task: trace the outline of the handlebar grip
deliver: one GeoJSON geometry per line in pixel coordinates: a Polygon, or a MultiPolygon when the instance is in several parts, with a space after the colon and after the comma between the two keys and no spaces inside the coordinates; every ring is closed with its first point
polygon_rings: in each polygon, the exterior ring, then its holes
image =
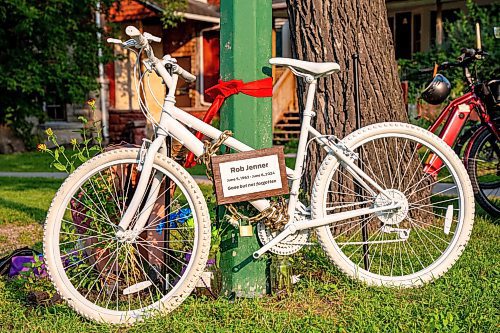
{"type": "Polygon", "coordinates": [[[182,77],[186,82],[192,82],[196,81],[196,76],[185,70],[183,68],[178,65],[177,64],[177,68],[176,73],[182,77]]]}
{"type": "Polygon", "coordinates": [[[122,44],[123,42],[119,39],[111,38],[107,38],[107,43],[118,44],[122,44]]]}
{"type": "Polygon", "coordinates": [[[147,39],[146,39],[136,27],[132,26],[127,26],[125,32],[128,36],[132,38],[142,47],[146,46],[148,43],[147,39]]]}

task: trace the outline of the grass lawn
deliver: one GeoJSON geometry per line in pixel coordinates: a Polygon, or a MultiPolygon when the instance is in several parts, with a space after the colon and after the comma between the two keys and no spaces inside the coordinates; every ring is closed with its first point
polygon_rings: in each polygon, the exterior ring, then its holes
{"type": "MultiPolygon", "coordinates": [[[[330,264],[318,247],[307,247],[293,257],[295,274],[301,274],[302,278],[290,295],[269,297],[231,302],[222,298],[215,300],[191,297],[170,315],[154,319],[130,328],[119,328],[95,324],[84,319],[64,304],[48,306],[33,306],[27,300],[25,289],[18,281],[0,278],[0,332],[10,332],[215,332],[398,332],[496,332],[500,331],[499,300],[500,226],[482,215],[476,221],[471,240],[463,255],[453,268],[436,282],[418,289],[397,290],[385,288],[366,287],[347,278],[330,264]]],[[[14,242],[16,246],[28,245],[40,248],[41,224],[52,197],[60,184],[60,180],[0,178],[0,238],[0,254],[9,249],[8,244],[14,242]],[[5,230],[14,230],[20,234],[6,234],[5,230]]],[[[34,282],[34,286],[44,286],[44,280],[34,282]]]]}
{"type": "MultiPolygon", "coordinates": [[[[57,169],[49,167],[52,160],[50,155],[39,152],[24,152],[26,153],[7,154],[9,155],[0,154],[0,172],[59,172],[57,169]]],[[[201,165],[197,165],[186,170],[193,175],[205,175],[205,167],[201,165]]],[[[286,158],[285,162],[288,167],[293,168],[295,163],[295,158],[286,158]]]]}
{"type": "MultiPolygon", "coordinates": [[[[60,172],[56,169],[49,166],[52,161],[52,157],[48,154],[47,154],[36,151],[34,152],[30,152],[10,154],[0,154],[0,172],[60,172]]],[[[205,175],[205,166],[197,165],[194,167],[187,170],[193,175],[205,175]]]]}
{"type": "Polygon", "coordinates": [[[52,162],[52,158],[50,155],[46,154],[36,151],[32,152],[9,154],[0,154],[0,171],[17,172],[58,172],[55,168],[50,168],[50,163],[52,162]]]}

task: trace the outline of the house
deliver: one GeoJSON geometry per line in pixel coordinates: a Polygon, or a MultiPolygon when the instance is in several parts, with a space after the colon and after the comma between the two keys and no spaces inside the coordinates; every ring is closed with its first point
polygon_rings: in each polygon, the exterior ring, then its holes
{"type": "MultiPolygon", "coordinates": [[[[179,79],[176,97],[177,105],[187,111],[201,118],[210,104],[203,94],[205,89],[216,84],[219,77],[219,36],[218,27],[219,21],[218,0],[188,0],[187,7],[182,14],[183,20],[174,28],[164,29],[161,19],[163,10],[159,4],[154,1],[130,0],[122,0],[119,5],[112,8],[110,16],[122,33],[128,25],[136,26],[141,30],[162,38],[161,43],[152,43],[154,52],[158,57],[168,54],[175,58],[183,68],[197,76],[198,80],[191,85],[179,79]]],[[[125,141],[139,143],[145,133],[146,120],[139,107],[135,90],[133,69],[136,58],[135,54],[128,50],[124,50],[119,46],[115,46],[114,53],[121,58],[106,67],[106,78],[109,85],[108,113],[109,117],[109,136],[110,142],[125,141]]],[[[154,95],[149,92],[146,85],[144,96],[146,102],[155,118],[159,119],[161,107],[154,99],[160,99],[160,104],[164,95],[164,86],[156,75],[152,74],[149,78],[152,91],[154,95]]],[[[128,36],[123,36],[122,40],[126,40],[128,36]]]]}
{"type": "MultiPolygon", "coordinates": [[[[162,38],[162,42],[152,44],[157,55],[169,54],[177,60],[183,68],[197,76],[198,80],[193,84],[188,85],[180,79],[176,97],[176,102],[178,106],[200,118],[205,114],[211,102],[204,94],[204,90],[216,84],[219,78],[219,12],[220,0],[189,0],[186,10],[182,15],[185,19],[175,29],[164,29],[161,21],[162,7],[154,1],[130,0],[122,0],[119,7],[115,7],[111,13],[112,21],[120,26],[120,31],[124,31],[127,25],[132,25],[162,38]]],[[[133,65],[135,61],[135,54],[115,46],[115,52],[121,59],[107,65],[106,80],[109,84],[108,102],[109,124],[109,142],[118,142],[123,141],[139,143],[147,132],[145,118],[139,108],[133,83],[133,65]]],[[[283,69],[279,69],[274,71],[275,85],[273,104],[273,125],[277,128],[276,136],[285,141],[299,134],[300,127],[295,89],[295,79],[292,73],[283,69]]],[[[286,2],[273,0],[273,56],[284,56],[291,57],[291,51],[286,6],[286,2]]],[[[150,93],[146,91],[144,97],[152,113],[158,120],[161,108],[150,93]]],[[[156,74],[150,76],[151,87],[156,97],[163,97],[164,88],[156,74]]]]}
{"type": "MultiPolygon", "coordinates": [[[[433,44],[441,44],[446,38],[442,23],[446,21],[452,22],[458,18],[458,12],[466,10],[466,0],[386,0],[389,25],[392,32],[395,48],[396,58],[411,58],[413,53],[428,50],[433,44]]],[[[475,2],[481,6],[486,6],[496,2],[493,0],[476,0],[475,2]]]]}
{"type": "MultiPolygon", "coordinates": [[[[162,38],[162,43],[152,43],[156,55],[170,54],[175,57],[183,68],[197,75],[198,79],[195,84],[189,85],[179,79],[177,104],[200,118],[211,103],[202,96],[205,89],[217,83],[219,76],[219,0],[187,0],[187,7],[179,14],[183,19],[176,28],[165,30],[161,21],[162,9],[157,2],[142,0],[122,0],[110,10],[109,19],[118,30],[123,33],[127,25],[132,25],[162,38]]],[[[42,131],[50,127],[57,136],[60,144],[69,143],[83,125],[77,118],[82,116],[95,121],[102,121],[105,127],[104,133],[111,144],[123,141],[139,143],[146,133],[146,119],[139,109],[134,89],[133,66],[136,60],[133,52],[123,50],[118,46],[114,46],[114,52],[120,59],[104,66],[102,75],[99,79],[102,86],[99,98],[103,98],[104,107],[99,107],[95,115],[90,114],[88,105],[58,103],[55,99],[43,104],[48,120],[37,127],[42,131]]],[[[150,82],[153,90],[158,98],[163,98],[163,86],[155,75],[151,75],[150,82]]],[[[153,113],[159,115],[160,110],[151,94],[147,93],[145,97],[153,113]]],[[[96,18],[97,24],[104,18],[97,13],[96,18]]],[[[129,36],[116,36],[114,32],[111,37],[120,37],[125,41],[129,36]]],[[[96,106],[103,106],[101,102],[96,106]]]]}
{"type": "MultiPolygon", "coordinates": [[[[446,37],[443,27],[443,22],[448,21],[452,22],[458,18],[458,12],[466,10],[466,0],[386,0],[389,26],[392,32],[395,48],[396,58],[411,58],[413,53],[428,50],[433,44],[441,44],[446,37]]],[[[273,15],[275,23],[278,43],[277,50],[278,54],[283,50],[283,56],[288,56],[290,32],[287,19],[286,0],[273,0],[273,15]],[[283,45],[281,49],[279,43],[283,45]]],[[[495,0],[475,0],[475,3],[481,6],[487,6],[495,3],[495,0]]]]}
{"type": "MultiPolygon", "coordinates": [[[[177,104],[185,110],[199,117],[203,116],[211,102],[204,95],[204,90],[216,84],[219,77],[219,15],[220,0],[188,0],[187,8],[181,14],[185,18],[176,28],[164,29],[161,21],[162,9],[158,2],[151,0],[121,0],[119,6],[112,9],[111,18],[122,33],[127,25],[133,25],[162,38],[162,42],[152,44],[157,55],[169,54],[176,58],[182,67],[196,75],[198,79],[194,84],[187,84],[180,80],[177,95],[177,104]]],[[[443,33],[442,21],[457,19],[456,11],[465,9],[465,0],[386,0],[389,24],[395,44],[396,58],[411,58],[413,53],[428,50],[433,44],[442,42],[445,37],[443,33]]],[[[121,59],[107,65],[103,82],[107,116],[110,142],[126,141],[139,143],[146,133],[146,120],[139,108],[133,84],[133,65],[136,57],[132,52],[123,50],[116,45],[114,51],[121,59]]],[[[273,99],[273,122],[275,142],[282,142],[295,139],[300,131],[300,121],[298,113],[295,78],[291,72],[280,68],[273,71],[274,82],[273,99]]],[[[70,105],[64,106],[52,103],[46,105],[46,111],[51,120],[42,126],[54,129],[63,142],[74,135],[73,131],[81,126],[77,119],[80,114],[88,116],[88,112],[84,106],[70,105]]],[[[272,0],[273,20],[273,56],[291,57],[291,43],[286,0],[272,0]]],[[[151,75],[150,84],[155,96],[162,98],[164,92],[164,87],[155,75],[151,75]]],[[[144,96],[153,114],[158,117],[161,109],[151,94],[146,90],[144,96]]],[[[490,5],[494,0],[477,0],[478,5],[490,5]]]]}

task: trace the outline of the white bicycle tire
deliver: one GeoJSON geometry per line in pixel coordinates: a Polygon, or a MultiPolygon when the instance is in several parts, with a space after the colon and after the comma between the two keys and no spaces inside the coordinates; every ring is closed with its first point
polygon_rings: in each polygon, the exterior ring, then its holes
{"type": "Polygon", "coordinates": [[[183,187],[182,191],[188,196],[196,213],[195,223],[197,230],[195,257],[190,263],[183,280],[181,280],[173,291],[155,303],[155,307],[150,307],[129,312],[106,309],[98,306],[89,301],[79,293],[65,275],[59,255],[58,240],[57,241],[61,210],[65,209],[65,203],[69,200],[67,196],[71,194],[73,189],[87,177],[104,165],[119,161],[137,161],[139,154],[139,149],[132,149],[128,148],[113,150],[99,155],[89,160],[74,171],[64,182],[56,194],[49,209],[44,229],[44,248],[45,260],[49,276],[57,291],[67,303],[71,307],[83,316],[94,321],[115,324],[132,324],[147,317],[158,314],[165,314],[175,309],[189,296],[203,272],[207,261],[210,245],[210,217],[203,194],[194,180],[178,163],[162,155],[157,154],[154,161],[154,165],[168,173],[172,180],[183,187]]]}
{"type": "MultiPolygon", "coordinates": [[[[400,277],[381,277],[364,270],[350,261],[341,251],[333,239],[332,234],[328,226],[316,228],[318,239],[323,249],[334,264],[344,273],[352,278],[359,280],[369,285],[403,287],[415,287],[436,279],[450,269],[462,253],[470,237],[474,220],[474,198],[471,183],[467,173],[463,165],[452,149],[441,139],[435,135],[421,128],[409,124],[392,122],[390,123],[380,123],[367,126],[352,133],[341,141],[349,148],[353,149],[367,140],[376,136],[393,135],[406,135],[420,140],[436,148],[455,170],[463,195],[463,212],[461,218],[461,227],[458,237],[454,238],[454,243],[442,257],[424,270],[420,271],[416,274],[400,277]]],[[[325,209],[323,204],[326,197],[326,186],[339,164],[338,160],[332,155],[328,155],[323,161],[319,169],[314,182],[311,195],[312,218],[320,218],[325,216],[325,209]]]]}

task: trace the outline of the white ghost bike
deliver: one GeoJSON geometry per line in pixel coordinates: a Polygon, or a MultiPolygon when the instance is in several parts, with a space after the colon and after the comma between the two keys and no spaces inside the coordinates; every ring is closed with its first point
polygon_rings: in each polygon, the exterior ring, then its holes
{"type": "MultiPolygon", "coordinates": [[[[211,243],[211,221],[204,196],[197,184],[184,168],[166,155],[166,138],[171,135],[197,156],[204,154],[204,146],[188,128],[196,130],[213,139],[218,139],[223,133],[175,106],[175,94],[178,78],[191,82],[197,78],[184,70],[169,55],[157,59],[149,43],[161,39],[130,26],[125,31],[131,39],[125,42],[113,39],[109,40],[125,48],[138,50],[138,61],[143,55],[144,71],[136,64],[136,88],[140,106],[155,128],[155,140],[144,142],[142,148],[122,148],[103,153],[86,162],[67,178],[53,199],[45,224],[44,247],[47,269],[57,290],[70,306],[88,319],[115,324],[130,324],[150,316],[168,313],[180,305],[193,290],[205,268],[211,243]],[[153,119],[143,98],[151,72],[159,75],[166,87],[160,121],[153,119]],[[169,206],[161,205],[164,196],[170,196],[169,206]]],[[[288,67],[309,86],[302,122],[295,168],[286,170],[290,188],[287,211],[289,218],[281,230],[271,231],[260,222],[257,234],[263,246],[253,254],[255,261],[267,251],[284,255],[294,253],[307,243],[310,230],[316,231],[318,241],[330,259],[342,272],[369,285],[404,287],[418,286],[444,274],[460,256],[470,236],[474,215],[473,191],[465,169],[451,148],[439,138],[425,130],[409,124],[392,122],[375,124],[359,129],[341,140],[332,135],[323,135],[310,125],[315,114],[313,104],[318,79],[340,71],[337,63],[317,63],[274,57],[270,64],[288,67]],[[310,202],[300,202],[298,196],[308,144],[319,144],[326,153],[310,190],[310,202]]],[[[248,151],[252,148],[230,136],[223,144],[235,151],[248,151]]],[[[260,212],[273,207],[268,199],[249,202],[260,212]]]]}

